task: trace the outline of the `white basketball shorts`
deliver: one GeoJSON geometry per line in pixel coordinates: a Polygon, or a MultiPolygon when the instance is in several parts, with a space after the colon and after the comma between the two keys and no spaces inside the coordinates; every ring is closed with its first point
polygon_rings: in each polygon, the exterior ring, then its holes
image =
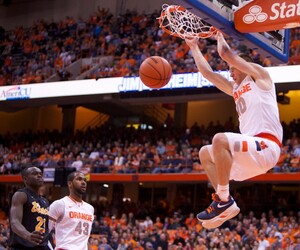
{"type": "MultiPolygon", "coordinates": [[[[280,148],[277,143],[271,140],[265,138],[259,137],[255,137],[241,134],[226,132],[225,134],[229,140],[230,149],[233,159],[230,175],[230,180],[242,181],[265,173],[269,170],[275,166],[278,161],[280,154],[280,148]]],[[[208,150],[213,162],[214,162],[213,150],[212,145],[208,145],[208,150]]]]}

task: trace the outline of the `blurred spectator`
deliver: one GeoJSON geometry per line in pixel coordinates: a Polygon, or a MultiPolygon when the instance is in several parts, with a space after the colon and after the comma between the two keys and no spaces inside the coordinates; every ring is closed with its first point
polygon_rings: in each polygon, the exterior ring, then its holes
{"type": "Polygon", "coordinates": [[[112,250],[112,247],[109,245],[106,237],[101,237],[101,241],[99,245],[98,250],[112,250]]]}

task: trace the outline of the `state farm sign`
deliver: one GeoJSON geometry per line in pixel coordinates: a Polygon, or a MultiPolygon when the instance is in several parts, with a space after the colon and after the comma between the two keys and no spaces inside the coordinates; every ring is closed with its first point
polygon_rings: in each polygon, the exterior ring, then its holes
{"type": "Polygon", "coordinates": [[[300,26],[300,0],[275,1],[265,0],[255,0],[250,2],[244,6],[236,10],[234,14],[234,23],[236,30],[243,33],[260,32],[278,30],[289,28],[292,28],[300,26]]]}

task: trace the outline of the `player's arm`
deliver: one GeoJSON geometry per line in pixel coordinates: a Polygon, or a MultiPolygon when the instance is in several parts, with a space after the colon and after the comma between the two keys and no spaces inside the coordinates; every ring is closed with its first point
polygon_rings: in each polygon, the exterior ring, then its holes
{"type": "Polygon", "coordinates": [[[273,83],[271,78],[267,70],[266,70],[261,66],[257,64],[245,61],[245,60],[231,50],[231,49],[224,38],[223,34],[222,34],[219,30],[217,34],[218,46],[218,52],[221,58],[225,61],[231,66],[229,67],[233,67],[245,73],[246,74],[251,76],[258,86],[262,89],[267,90],[271,89],[273,83]]]}
{"type": "Polygon", "coordinates": [[[57,220],[49,216],[49,220],[48,224],[49,232],[51,232],[55,227],[56,221],[57,220]]]}
{"type": "Polygon", "coordinates": [[[199,71],[203,76],[205,78],[209,81],[213,83],[216,87],[225,93],[231,96],[232,96],[233,87],[232,83],[223,76],[221,74],[214,72],[209,64],[204,57],[199,48],[198,43],[198,39],[185,39],[185,40],[187,44],[190,48],[197,67],[199,71]]]}
{"type": "Polygon", "coordinates": [[[36,245],[42,242],[43,238],[43,236],[41,232],[36,231],[30,232],[24,227],[22,223],[23,215],[23,206],[27,201],[27,197],[26,193],[22,192],[16,192],[13,196],[12,198],[12,202],[10,210],[10,222],[12,231],[22,238],[36,245]]]}
{"type": "Polygon", "coordinates": [[[48,225],[49,229],[49,231],[52,231],[53,227],[54,229],[56,224],[59,220],[63,215],[64,213],[64,203],[60,200],[56,200],[58,201],[55,201],[50,205],[48,213],[49,219],[48,225]]]}
{"type": "Polygon", "coordinates": [[[56,206],[53,206],[54,203],[57,203],[55,202],[51,204],[48,211],[48,215],[49,219],[48,221],[49,237],[50,235],[51,239],[49,243],[52,244],[55,240],[55,229],[57,221],[56,217],[59,212],[58,210],[57,212],[56,206]],[[54,235],[51,233],[54,232],[54,235]],[[51,241],[52,243],[50,243],[51,241]]]}

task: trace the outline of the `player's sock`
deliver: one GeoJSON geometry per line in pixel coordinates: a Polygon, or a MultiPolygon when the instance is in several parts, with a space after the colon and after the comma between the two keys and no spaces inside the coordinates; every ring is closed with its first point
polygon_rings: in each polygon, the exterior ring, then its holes
{"type": "Polygon", "coordinates": [[[218,195],[221,201],[228,201],[230,195],[229,194],[229,184],[227,185],[218,185],[217,188],[217,192],[216,192],[218,195]]]}

